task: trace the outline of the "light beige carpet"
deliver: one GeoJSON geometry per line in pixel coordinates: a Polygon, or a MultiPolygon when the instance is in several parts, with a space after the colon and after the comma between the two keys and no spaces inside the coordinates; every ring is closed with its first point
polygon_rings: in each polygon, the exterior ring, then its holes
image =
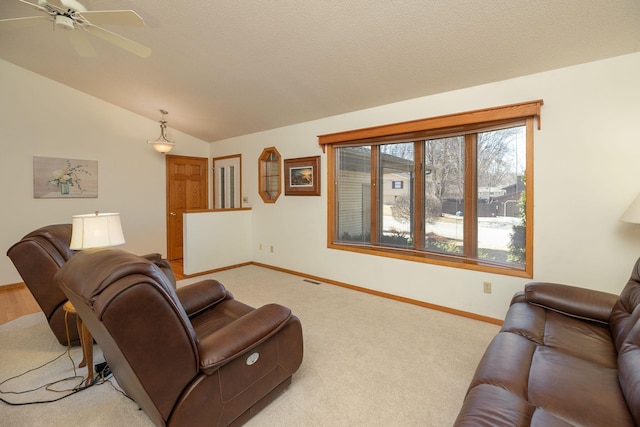
{"type": "MultiPolygon", "coordinates": [[[[454,421],[475,368],[487,345],[498,330],[497,326],[325,284],[311,284],[300,277],[254,266],[248,266],[205,276],[215,278],[225,285],[237,299],[254,306],[275,302],[289,307],[302,321],[305,351],[303,365],[294,376],[292,385],[278,398],[245,425],[251,426],[448,426],[454,421]]],[[[108,383],[96,386],[54,403],[24,406],[10,406],[0,402],[0,426],[152,426],[151,422],[137,406],[108,383]]],[[[40,365],[63,353],[65,348],[59,345],[48,328],[42,314],[33,314],[0,326],[0,381],[40,365]]],[[[0,386],[0,390],[23,390],[75,375],[67,355],[39,370],[0,386]]],[[[12,401],[49,400],[60,395],[43,390],[25,395],[0,394],[3,399],[12,401]]],[[[80,349],[72,349],[71,354],[77,363],[81,358],[80,349]]],[[[179,286],[204,279],[200,277],[181,281],[179,286]]],[[[95,345],[95,360],[101,361],[101,350],[95,345]]],[[[85,375],[87,370],[76,368],[78,375],[85,375]]]]}

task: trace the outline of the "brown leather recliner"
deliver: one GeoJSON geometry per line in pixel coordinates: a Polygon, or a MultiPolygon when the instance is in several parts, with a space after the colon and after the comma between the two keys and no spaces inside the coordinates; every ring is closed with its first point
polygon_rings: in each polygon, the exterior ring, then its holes
{"type": "Polygon", "coordinates": [[[66,263],[56,275],[56,279],[101,348],[118,383],[158,426],[188,426],[239,425],[245,422],[277,396],[291,381],[292,374],[299,368],[303,357],[302,331],[300,322],[287,307],[271,304],[255,309],[238,301],[216,280],[204,280],[175,290],[156,265],[141,257],[116,249],[82,251],[66,263]]]}
{"type": "MultiPolygon", "coordinates": [[[[50,327],[60,344],[67,345],[67,329],[65,325],[65,314],[63,306],[67,298],[54,280],[54,276],[58,271],[76,252],[69,248],[72,231],[72,224],[56,224],[42,227],[29,233],[8,249],[7,253],[29,290],[45,315],[50,327]]],[[[175,278],[168,261],[162,259],[160,254],[155,253],[144,256],[161,267],[175,288],[175,278]]],[[[74,314],[68,313],[69,336],[73,345],[79,344],[79,339],[76,327],[76,319],[74,314]]]]}

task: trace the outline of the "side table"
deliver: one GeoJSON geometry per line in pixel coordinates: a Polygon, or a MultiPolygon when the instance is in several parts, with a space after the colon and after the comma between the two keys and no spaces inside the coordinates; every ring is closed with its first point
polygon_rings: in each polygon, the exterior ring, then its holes
{"type": "Polygon", "coordinates": [[[83,355],[83,359],[78,366],[81,367],[87,366],[88,370],[88,376],[85,382],[85,388],[91,385],[93,381],[93,339],[89,331],[80,317],[77,313],[75,308],[71,302],[67,301],[63,307],[64,311],[68,313],[72,313],[76,315],[77,323],[77,328],[79,336],[83,355]]]}

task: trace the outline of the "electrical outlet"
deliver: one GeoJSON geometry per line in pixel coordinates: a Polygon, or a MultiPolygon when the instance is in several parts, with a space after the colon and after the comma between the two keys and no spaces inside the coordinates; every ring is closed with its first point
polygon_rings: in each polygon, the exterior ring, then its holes
{"type": "Polygon", "coordinates": [[[261,242],[259,245],[259,250],[262,250],[263,248],[263,246],[261,242]]]}
{"type": "Polygon", "coordinates": [[[487,281],[484,281],[483,284],[483,289],[484,293],[491,294],[492,292],[492,283],[487,281]]]}
{"type": "Polygon", "coordinates": [[[243,196],[242,201],[244,204],[248,204],[249,202],[249,198],[247,196],[243,196]]]}
{"type": "Polygon", "coordinates": [[[270,247],[270,252],[273,253],[274,253],[274,247],[272,244],[270,247]]]}

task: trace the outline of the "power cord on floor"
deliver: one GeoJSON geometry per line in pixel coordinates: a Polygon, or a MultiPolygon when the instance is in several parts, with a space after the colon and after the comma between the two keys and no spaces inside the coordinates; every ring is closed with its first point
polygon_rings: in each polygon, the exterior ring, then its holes
{"type": "Polygon", "coordinates": [[[28,390],[18,391],[6,391],[0,390],[0,395],[20,395],[35,392],[42,389],[57,393],[69,393],[54,399],[25,402],[12,402],[0,397],[0,401],[8,405],[15,406],[21,406],[56,402],[94,386],[100,386],[107,383],[116,391],[128,399],[135,403],[135,401],[111,381],[113,375],[107,363],[103,362],[95,365],[95,375],[90,385],[84,386],[84,378],[76,374],[75,363],[71,357],[70,352],[70,345],[65,351],[51,360],[37,367],[28,370],[22,373],[6,379],[0,382],[0,387],[7,383],[44,367],[56,361],[65,355],[68,355],[73,367],[74,375],[70,377],[48,383],[28,390]],[[57,390],[52,387],[57,384],[78,378],[79,382],[73,388],[62,390],[57,390]]]}
{"type": "Polygon", "coordinates": [[[94,385],[99,378],[104,382],[111,374],[106,363],[96,366],[104,365],[99,373],[94,378],[91,384],[87,386],[83,386],[83,377],[77,374],[75,363],[71,356],[71,343],[67,316],[69,312],[65,312],[65,324],[67,340],[67,349],[62,353],[53,359],[37,367],[28,370],[22,373],[6,379],[0,382],[0,387],[10,381],[14,380],[44,367],[58,360],[66,354],[71,362],[73,370],[73,376],[47,383],[31,389],[20,391],[4,391],[0,389],[0,395],[19,395],[36,392],[42,389],[55,393],[68,393],[63,396],[49,400],[42,400],[26,402],[11,402],[0,396],[0,401],[6,404],[14,406],[18,406],[56,402],[88,388],[94,385]],[[54,386],[61,383],[74,380],[79,378],[79,382],[74,387],[61,390],[54,389],[54,386]]]}
{"type": "Polygon", "coordinates": [[[0,382],[0,387],[11,381],[38,370],[56,361],[65,355],[69,355],[74,369],[74,374],[73,376],[50,382],[30,389],[19,391],[8,391],[0,390],[0,395],[21,395],[35,392],[43,389],[55,393],[68,393],[63,396],[54,399],[25,402],[11,402],[2,397],[0,399],[3,403],[14,406],[56,402],[69,396],[85,389],[81,387],[84,377],[76,375],[75,364],[71,358],[70,354],[70,349],[67,349],[57,357],[37,367],[28,370],[22,373],[6,379],[0,382]],[[78,384],[71,388],[60,390],[55,389],[54,386],[63,382],[75,380],[78,379],[78,384]]]}

